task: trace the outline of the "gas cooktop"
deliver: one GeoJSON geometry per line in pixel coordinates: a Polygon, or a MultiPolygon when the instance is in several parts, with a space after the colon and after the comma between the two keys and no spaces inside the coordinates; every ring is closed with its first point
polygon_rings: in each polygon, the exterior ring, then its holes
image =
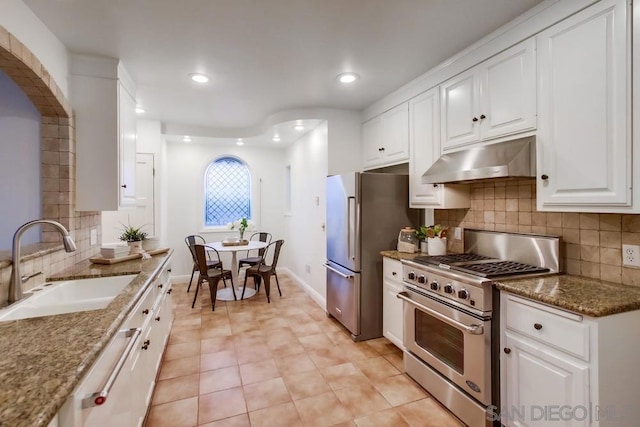
{"type": "Polygon", "coordinates": [[[490,279],[502,277],[529,274],[542,274],[550,271],[551,269],[513,261],[497,259],[482,255],[471,253],[463,253],[459,254],[452,254],[440,256],[423,256],[417,257],[413,260],[419,264],[428,265],[437,265],[451,270],[460,271],[469,274],[490,279]]]}

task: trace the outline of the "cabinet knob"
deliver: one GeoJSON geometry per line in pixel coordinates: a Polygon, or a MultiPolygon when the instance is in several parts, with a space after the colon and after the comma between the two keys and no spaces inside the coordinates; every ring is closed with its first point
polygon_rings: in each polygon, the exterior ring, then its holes
{"type": "Polygon", "coordinates": [[[438,184],[433,184],[433,187],[436,188],[438,187],[438,184]]]}
{"type": "Polygon", "coordinates": [[[549,178],[548,175],[544,174],[542,176],[541,174],[541,179],[543,180],[547,180],[549,178]]]}
{"type": "Polygon", "coordinates": [[[121,186],[121,187],[126,189],[128,187],[126,186],[128,185],[124,184],[122,185],[121,186]]]}
{"type": "Polygon", "coordinates": [[[143,309],[142,312],[142,314],[146,314],[145,315],[149,314],[149,310],[147,309],[143,309]]]}
{"type": "Polygon", "coordinates": [[[159,288],[163,288],[163,284],[159,284],[158,287],[159,288]]]}
{"type": "Polygon", "coordinates": [[[384,151],[386,149],[383,147],[381,147],[377,150],[380,152],[384,151]]]}
{"type": "Polygon", "coordinates": [[[395,276],[397,275],[397,272],[393,271],[395,272],[392,272],[392,275],[395,276]]]}
{"type": "Polygon", "coordinates": [[[148,339],[144,341],[142,347],[143,350],[147,350],[150,344],[150,340],[148,339]]]}
{"type": "Polygon", "coordinates": [[[170,290],[167,290],[167,294],[171,294],[172,293],[172,289],[168,289],[170,290]]]}
{"type": "Polygon", "coordinates": [[[543,325],[539,323],[535,323],[534,326],[535,329],[537,330],[541,330],[543,326],[541,326],[543,325]]]}
{"type": "Polygon", "coordinates": [[[159,316],[155,318],[156,321],[160,321],[161,319],[161,317],[159,316]]]}
{"type": "Polygon", "coordinates": [[[477,122],[479,119],[477,117],[473,117],[472,120],[473,122],[477,122]]]}
{"type": "Polygon", "coordinates": [[[480,118],[481,120],[486,118],[487,117],[483,114],[479,116],[481,117],[480,118]]]}
{"type": "Polygon", "coordinates": [[[511,349],[507,347],[505,348],[503,349],[505,350],[503,350],[505,354],[509,354],[511,353],[511,349]]]}

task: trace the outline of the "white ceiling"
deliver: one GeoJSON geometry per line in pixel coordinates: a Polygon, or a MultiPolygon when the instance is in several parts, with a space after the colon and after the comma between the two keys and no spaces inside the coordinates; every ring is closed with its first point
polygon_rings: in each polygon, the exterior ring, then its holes
{"type": "Polygon", "coordinates": [[[192,134],[247,136],[251,129],[261,129],[271,116],[282,111],[316,107],[341,108],[361,110],[542,1],[540,0],[135,0],[23,0],[72,52],[102,55],[119,58],[137,83],[137,101],[147,110],[143,116],[186,131],[193,127],[192,134]],[[345,71],[356,71],[362,78],[351,87],[336,82],[335,75],[345,71]],[[204,72],[213,78],[208,84],[198,85],[188,80],[188,73],[204,72]]]}

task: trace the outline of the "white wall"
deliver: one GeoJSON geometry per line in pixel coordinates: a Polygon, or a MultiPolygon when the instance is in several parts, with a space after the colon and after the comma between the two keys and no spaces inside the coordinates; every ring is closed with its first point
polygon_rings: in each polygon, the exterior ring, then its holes
{"type": "Polygon", "coordinates": [[[326,175],[334,175],[362,170],[362,146],[361,125],[362,121],[360,112],[348,110],[329,110],[327,115],[328,123],[328,169],[326,175]]]}
{"type": "MultiPolygon", "coordinates": [[[[252,214],[259,230],[272,233],[273,240],[284,238],[283,213],[284,181],[284,151],[280,149],[262,149],[232,146],[225,147],[213,146],[203,143],[166,143],[167,162],[163,177],[166,190],[166,204],[167,244],[175,250],[172,265],[172,275],[177,276],[191,275],[192,261],[183,239],[189,234],[201,234],[208,241],[218,241],[227,236],[237,236],[236,232],[227,231],[211,232],[203,229],[203,192],[204,172],[209,163],[222,156],[230,155],[243,160],[250,168],[252,179],[252,214]]],[[[283,246],[281,257],[291,249],[287,243],[283,246]]],[[[227,257],[222,259],[227,266],[230,261],[227,257]]]]}
{"type": "Polygon", "coordinates": [[[68,56],[66,48],[27,6],[20,0],[0,0],[0,24],[11,33],[31,51],[44,66],[60,88],[64,95],[68,98],[68,56]]]}
{"type": "MultiPolygon", "coordinates": [[[[163,162],[162,160],[164,140],[161,133],[161,123],[158,121],[144,120],[138,120],[136,127],[136,153],[149,153],[154,155],[154,166],[156,170],[154,199],[155,215],[156,224],[155,225],[156,233],[155,237],[160,237],[162,242],[163,237],[160,233],[163,218],[161,209],[162,197],[160,190],[160,185],[159,178],[162,174],[163,162]]],[[[102,243],[113,243],[118,242],[118,237],[121,233],[122,224],[129,224],[130,218],[134,218],[134,213],[135,208],[123,208],[117,211],[103,211],[102,218],[102,243]]],[[[137,224],[131,221],[131,226],[140,226],[144,224],[137,224]]],[[[149,230],[143,228],[143,230],[148,232],[149,230]]]]}
{"type": "MultiPolygon", "coordinates": [[[[0,71],[0,174],[3,178],[0,182],[0,250],[11,248],[13,234],[19,226],[30,220],[41,218],[41,163],[40,130],[41,118],[40,114],[28,97],[7,75],[0,71]]],[[[22,244],[35,243],[41,240],[37,229],[27,231],[22,239],[22,244]]]]}
{"type": "Polygon", "coordinates": [[[324,122],[292,145],[287,149],[285,165],[291,165],[292,198],[291,213],[285,219],[285,245],[287,249],[284,264],[306,289],[309,294],[324,308],[326,299],[326,273],[322,266],[326,259],[326,237],[323,227],[326,222],[326,178],[328,171],[328,136],[332,128],[331,124],[324,122]]]}

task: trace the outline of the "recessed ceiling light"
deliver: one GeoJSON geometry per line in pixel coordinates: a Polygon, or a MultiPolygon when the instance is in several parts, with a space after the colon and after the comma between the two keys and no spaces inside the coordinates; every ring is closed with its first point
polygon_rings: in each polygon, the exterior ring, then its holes
{"type": "Polygon", "coordinates": [[[144,107],[143,109],[140,105],[136,105],[135,111],[137,114],[141,114],[145,112],[144,107]]]}
{"type": "Polygon", "coordinates": [[[191,142],[192,140],[190,136],[185,135],[183,138],[183,142],[191,142]]]}
{"type": "Polygon", "coordinates": [[[359,79],[359,75],[355,73],[351,72],[346,72],[348,73],[342,73],[337,76],[337,80],[342,83],[349,84],[347,83],[352,83],[359,79]]]}
{"type": "Polygon", "coordinates": [[[293,126],[293,129],[297,131],[301,131],[305,129],[303,125],[301,124],[297,124],[293,126]]]}
{"type": "Polygon", "coordinates": [[[275,135],[272,139],[273,142],[280,142],[281,140],[279,136],[277,135],[275,135]]]}
{"type": "Polygon", "coordinates": [[[206,75],[198,73],[193,73],[189,75],[192,81],[199,83],[206,83],[209,81],[209,77],[206,75]]]}
{"type": "Polygon", "coordinates": [[[244,145],[244,143],[242,139],[243,138],[238,138],[236,144],[236,145],[240,146],[244,145]]]}

